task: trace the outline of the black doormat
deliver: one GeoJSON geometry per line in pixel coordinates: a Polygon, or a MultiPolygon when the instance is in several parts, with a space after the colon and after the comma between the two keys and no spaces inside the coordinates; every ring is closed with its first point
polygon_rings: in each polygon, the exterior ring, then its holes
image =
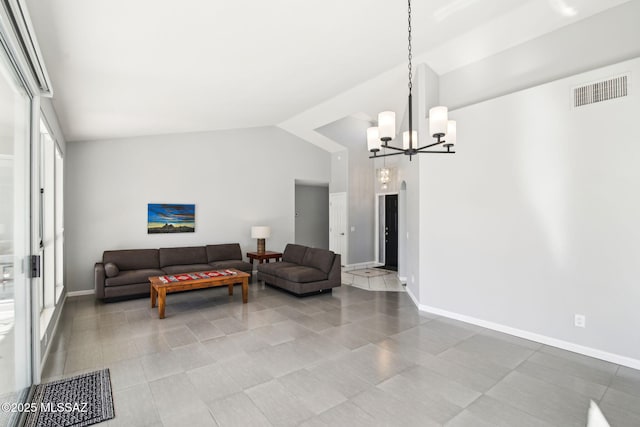
{"type": "Polygon", "coordinates": [[[79,427],[88,426],[114,418],[114,410],[109,369],[104,369],[48,383],[37,385],[31,403],[30,409],[34,409],[28,415],[24,426],[29,427],[79,427]]]}
{"type": "Polygon", "coordinates": [[[397,271],[397,266],[389,266],[386,265],[382,266],[378,266],[374,267],[377,268],[392,271],[397,271]]]}

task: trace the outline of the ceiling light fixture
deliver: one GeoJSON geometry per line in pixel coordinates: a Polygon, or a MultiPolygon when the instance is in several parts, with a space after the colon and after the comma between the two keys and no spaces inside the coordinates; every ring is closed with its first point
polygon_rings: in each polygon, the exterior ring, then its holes
{"type": "Polygon", "coordinates": [[[379,174],[380,175],[379,179],[382,184],[387,184],[390,180],[390,171],[388,168],[384,167],[380,169],[379,174]]]}
{"type": "Polygon", "coordinates": [[[396,135],[395,112],[391,111],[385,111],[378,114],[378,126],[367,128],[367,141],[368,149],[372,154],[369,158],[385,157],[402,154],[408,155],[410,160],[415,155],[422,153],[431,153],[452,154],[456,152],[452,150],[456,141],[456,122],[448,119],[448,111],[446,107],[440,106],[431,108],[429,112],[429,132],[437,141],[419,148],[417,131],[413,130],[412,105],[412,49],[411,0],[408,0],[408,87],[409,91],[408,100],[408,119],[409,129],[403,133],[403,148],[388,145],[390,141],[394,139],[396,135]],[[397,152],[378,154],[381,148],[387,148],[397,152]],[[440,150],[430,149],[434,147],[441,148],[440,150]]]}

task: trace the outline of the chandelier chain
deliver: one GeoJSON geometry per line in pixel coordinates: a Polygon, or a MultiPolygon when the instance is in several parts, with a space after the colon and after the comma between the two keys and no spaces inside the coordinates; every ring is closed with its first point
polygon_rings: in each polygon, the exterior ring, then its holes
{"type": "Polygon", "coordinates": [[[412,1],[408,0],[408,86],[410,94],[412,90],[412,37],[411,14],[411,2],[412,1]]]}

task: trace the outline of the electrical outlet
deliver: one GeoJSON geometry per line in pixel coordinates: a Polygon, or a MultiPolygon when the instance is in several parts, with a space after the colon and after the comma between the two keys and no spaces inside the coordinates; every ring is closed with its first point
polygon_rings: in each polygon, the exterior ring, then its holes
{"type": "Polygon", "coordinates": [[[574,326],[577,327],[585,328],[586,326],[586,316],[581,314],[575,314],[574,319],[574,326]]]}

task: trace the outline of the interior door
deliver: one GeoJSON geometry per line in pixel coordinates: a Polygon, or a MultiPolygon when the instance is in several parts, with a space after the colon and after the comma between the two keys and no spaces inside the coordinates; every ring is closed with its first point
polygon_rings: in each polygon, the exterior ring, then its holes
{"type": "Polygon", "coordinates": [[[398,262],[398,195],[385,195],[385,268],[395,270],[397,270],[398,262]]]}
{"type": "Polygon", "coordinates": [[[342,265],[347,265],[347,236],[346,232],[347,228],[347,203],[346,192],[340,193],[329,193],[329,213],[330,211],[329,226],[330,233],[329,238],[329,247],[332,251],[341,255],[341,261],[342,265]]]}
{"type": "MultiPolygon", "coordinates": [[[[8,53],[0,46],[0,400],[3,404],[24,402],[27,397],[27,391],[32,382],[31,371],[32,358],[31,343],[30,276],[27,261],[30,250],[30,161],[29,144],[31,99],[8,58],[8,53]]],[[[0,425],[16,425],[18,412],[0,411],[0,425]]]]}

